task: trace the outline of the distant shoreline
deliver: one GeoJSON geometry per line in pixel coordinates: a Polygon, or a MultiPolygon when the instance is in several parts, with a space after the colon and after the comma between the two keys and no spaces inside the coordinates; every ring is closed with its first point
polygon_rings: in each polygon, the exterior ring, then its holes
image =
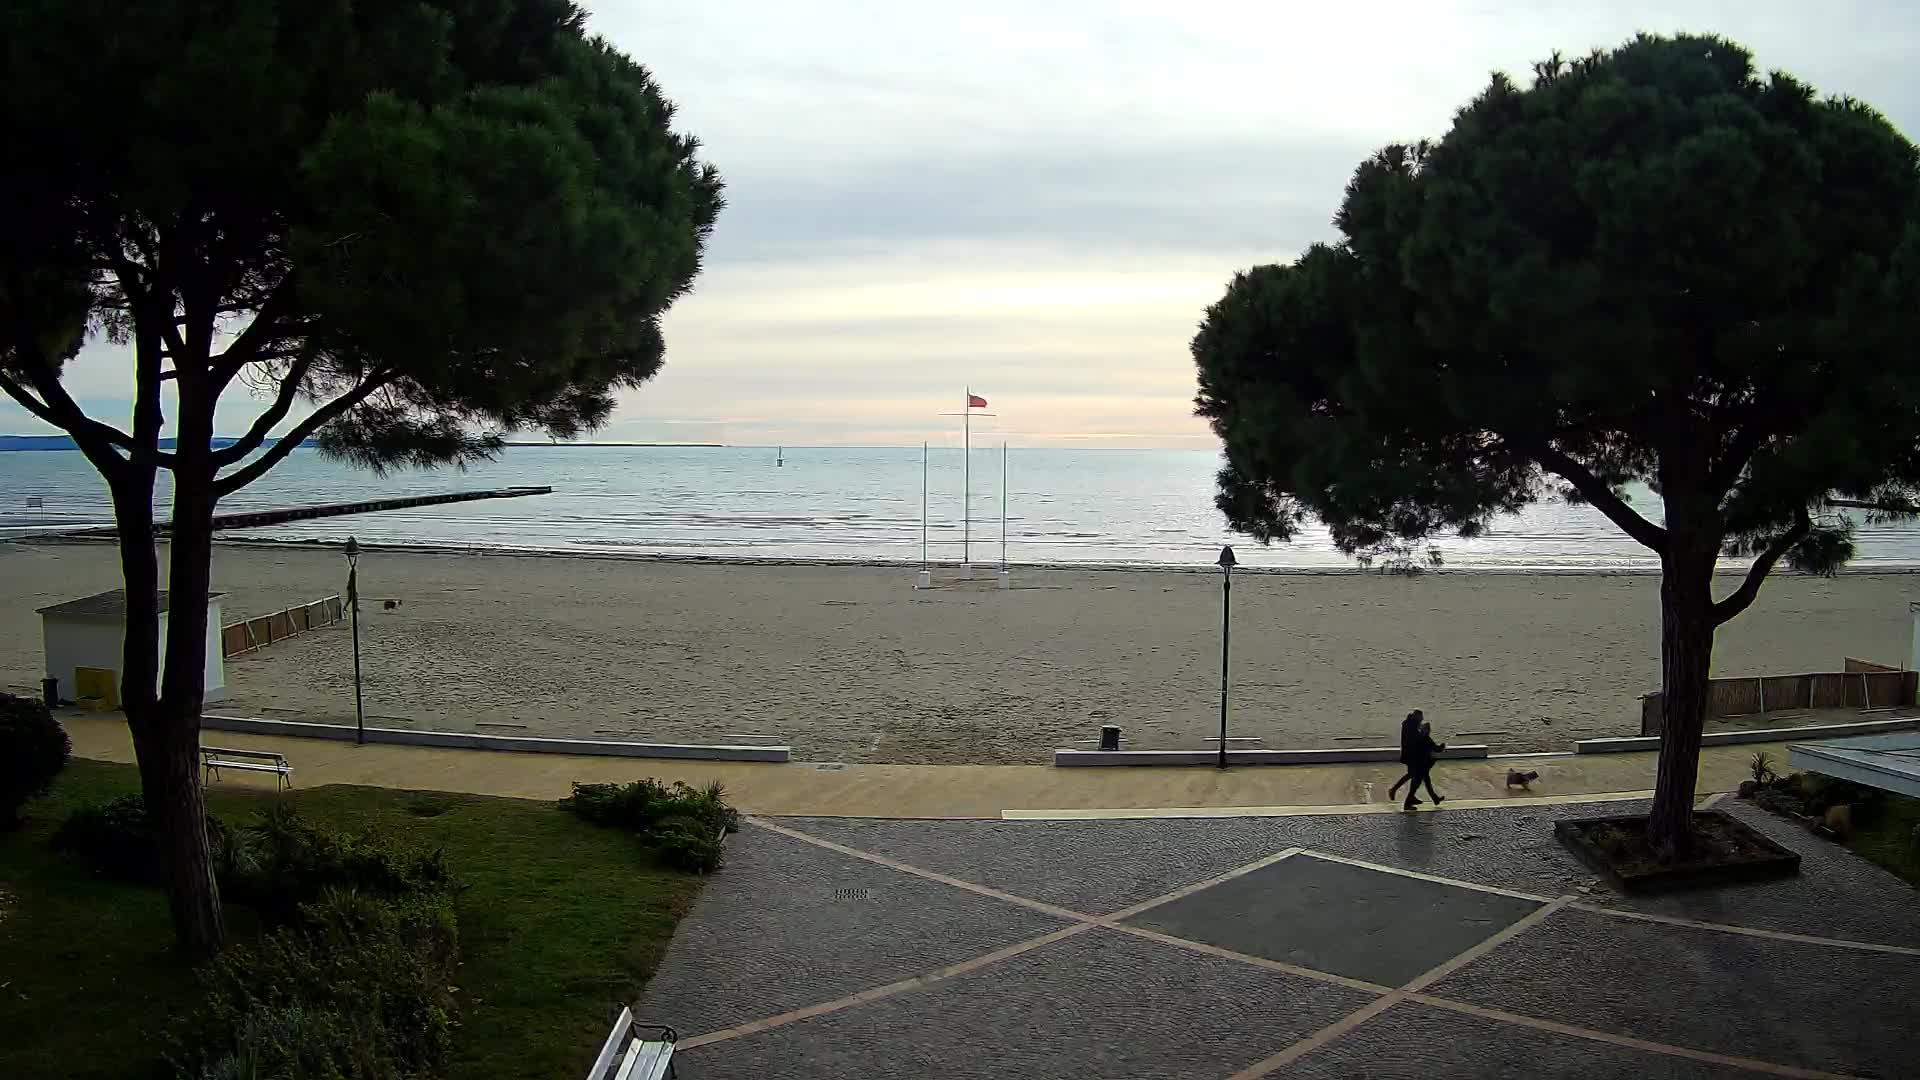
{"type": "MultiPolygon", "coordinates": [[[[839,558],[772,555],[722,555],[425,543],[415,544],[360,541],[360,550],[405,555],[546,559],[753,567],[867,568],[910,571],[922,565],[915,559],[839,558]]],[[[1655,566],[1583,567],[1447,566],[1423,569],[1413,577],[1460,579],[1487,577],[1598,578],[1658,578],[1662,572],[1655,566]]],[[[1051,571],[1218,575],[1218,568],[1210,564],[1095,562],[1037,562],[1009,560],[1007,569],[1020,572],[1051,571]]],[[[1240,564],[1235,576],[1323,578],[1330,577],[1399,577],[1359,566],[1254,566],[1240,564]]],[[[215,537],[216,546],[262,550],[339,550],[343,544],[312,538],[281,540],[215,537]]],[[[56,533],[0,535],[0,544],[57,545],[115,544],[113,537],[56,533]]],[[[1843,576],[1920,576],[1920,564],[1869,564],[1851,566],[1841,572],[1843,576]]],[[[989,581],[1000,565],[997,560],[973,563],[978,580],[989,581]]],[[[1718,578],[1741,578],[1747,573],[1744,564],[1717,567],[1718,578]]],[[[936,560],[929,564],[936,572],[958,571],[964,564],[954,560],[936,560]]],[[[1810,576],[1779,567],[1771,578],[1796,578],[1810,576]]]]}

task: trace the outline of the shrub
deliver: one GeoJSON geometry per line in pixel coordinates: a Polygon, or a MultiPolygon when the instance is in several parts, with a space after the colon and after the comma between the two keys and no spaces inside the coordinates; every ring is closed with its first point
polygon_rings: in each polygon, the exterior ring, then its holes
{"type": "Polygon", "coordinates": [[[441,1074],[450,1048],[453,1024],[451,979],[459,957],[454,915],[446,896],[389,900],[346,889],[331,889],[299,909],[296,923],[225,951],[205,971],[203,1006],[174,1035],[179,1075],[196,1080],[265,1077],[389,1080],[441,1074]]]}
{"type": "MultiPolygon", "coordinates": [[[[378,896],[401,897],[447,889],[453,883],[442,852],[408,849],[376,834],[350,834],[319,828],[304,820],[289,802],[275,802],[259,813],[255,821],[238,830],[209,814],[207,818],[212,864],[223,891],[229,899],[252,906],[273,922],[292,922],[302,904],[316,900],[329,888],[350,888],[378,896]]],[[[159,869],[154,834],[140,794],[129,794],[105,804],[75,809],[55,833],[54,844],[82,855],[106,874],[137,881],[157,881],[159,869]]]]}
{"type": "Polygon", "coordinates": [[[559,807],[591,822],[635,831],[658,860],[674,868],[703,873],[719,868],[722,858],[721,833],[738,829],[738,812],[725,802],[725,788],[717,782],[699,790],[677,780],[671,787],[650,778],[622,785],[573,783],[571,797],[560,801],[559,807]]]}
{"type": "Polygon", "coordinates": [[[699,873],[709,873],[719,868],[722,862],[723,850],[718,831],[705,821],[689,815],[676,815],[661,820],[642,837],[659,862],[677,869],[699,873]]]}
{"type": "Polygon", "coordinates": [[[141,794],[121,795],[104,804],[84,806],[72,811],[54,833],[53,842],[56,847],[81,855],[102,872],[111,876],[136,881],[156,881],[159,871],[157,847],[141,794]]]}
{"type": "Polygon", "coordinates": [[[223,886],[233,898],[251,905],[274,921],[292,921],[301,905],[317,900],[329,889],[345,888],[383,897],[402,897],[448,889],[453,882],[441,850],[408,849],[374,833],[352,834],[316,827],[301,817],[290,802],[271,803],[244,830],[215,838],[215,867],[224,873],[223,886]]]}
{"type": "Polygon", "coordinates": [[[43,702],[0,693],[0,829],[10,829],[19,825],[19,809],[31,798],[45,791],[53,779],[65,766],[71,751],[70,739],[43,702]]]}

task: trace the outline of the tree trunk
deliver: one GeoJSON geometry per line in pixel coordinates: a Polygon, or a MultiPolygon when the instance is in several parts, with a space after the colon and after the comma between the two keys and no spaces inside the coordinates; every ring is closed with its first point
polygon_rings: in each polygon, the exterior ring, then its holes
{"type": "Polygon", "coordinates": [[[1649,839],[1663,858],[1674,858],[1690,850],[1700,746],[1704,726],[1715,629],[1711,581],[1720,540],[1693,536],[1670,530],[1669,551],[1663,556],[1662,601],[1662,698],[1664,724],[1653,805],[1648,830],[1649,839]]]}
{"type": "MultiPolygon", "coordinates": [[[[155,817],[166,881],[180,943],[192,955],[209,955],[219,949],[224,934],[221,901],[210,854],[198,757],[207,650],[208,598],[211,581],[211,522],[215,504],[210,458],[211,407],[194,408],[189,395],[183,392],[174,474],[175,486],[170,544],[169,609],[165,661],[157,712],[149,734],[155,766],[149,771],[143,762],[143,783],[165,800],[155,817]]],[[[149,811],[157,809],[150,793],[149,811]]]]}
{"type": "MultiPolygon", "coordinates": [[[[159,566],[153,534],[153,469],[134,466],[112,486],[126,601],[121,698],[134,743],[145,803],[152,820],[163,878],[179,947],[190,957],[204,957],[218,951],[223,937],[222,914],[208,846],[198,760],[198,700],[187,717],[156,686],[160,679],[160,642],[158,616],[159,566]]],[[[169,665],[175,660],[174,639],[193,605],[182,602],[177,590],[169,606],[169,665]]],[[[204,662],[204,645],[193,652],[196,671],[204,662]]],[[[205,603],[200,603],[197,622],[204,635],[205,603]]],[[[172,551],[178,573],[178,545],[172,551]]]]}

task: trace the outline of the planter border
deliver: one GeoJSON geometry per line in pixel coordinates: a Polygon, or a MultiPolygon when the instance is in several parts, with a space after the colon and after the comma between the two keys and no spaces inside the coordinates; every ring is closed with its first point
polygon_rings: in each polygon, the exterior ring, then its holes
{"type": "MultiPolygon", "coordinates": [[[[604,740],[580,740],[368,727],[364,729],[365,741],[371,743],[500,751],[669,759],[783,763],[790,761],[790,746],[647,743],[604,740]]],[[[320,738],[338,741],[355,741],[357,731],[353,726],[272,719],[202,715],[201,728],[261,735],[320,738]]]]}
{"type": "Polygon", "coordinates": [[[1613,866],[1604,852],[1587,838],[1583,829],[1593,826],[1647,821],[1646,815],[1622,815],[1556,820],[1554,827],[1555,837],[1588,867],[1620,892],[1640,894],[1781,878],[1797,875],[1802,857],[1751,826],[1718,810],[1695,810],[1693,820],[1711,819],[1744,833],[1751,842],[1773,853],[1770,857],[1729,864],[1657,870],[1625,875],[1613,866]]]}

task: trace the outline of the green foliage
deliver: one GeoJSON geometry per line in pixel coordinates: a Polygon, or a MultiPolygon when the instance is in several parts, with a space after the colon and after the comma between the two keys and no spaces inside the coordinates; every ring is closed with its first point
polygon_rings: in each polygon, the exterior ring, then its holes
{"type": "Polygon", "coordinates": [[[1754,754],[1750,762],[1750,771],[1755,782],[1763,786],[1772,783],[1778,776],[1774,769],[1774,762],[1770,755],[1763,751],[1754,754]]]}
{"type": "Polygon", "coordinates": [[[44,703],[33,699],[0,694],[0,830],[18,826],[20,808],[31,798],[45,791],[66,764],[71,751],[70,739],[44,703]]]}
{"type": "MultiPolygon", "coordinates": [[[[275,795],[252,788],[217,787],[207,792],[207,810],[224,821],[245,822],[273,801],[287,800],[316,827],[354,835],[377,834],[410,851],[443,848],[460,887],[446,895],[457,912],[461,963],[454,981],[460,1027],[443,1075],[478,1080],[584,1073],[605,1034],[605,1003],[635,998],[700,886],[701,879],[651,864],[633,865],[634,837],[555,812],[551,802],[330,785],[275,795]],[[448,807],[442,815],[421,818],[411,811],[423,799],[448,807]]],[[[138,788],[133,766],[75,760],[57,780],[20,832],[0,834],[0,892],[7,896],[0,930],[1,981],[12,980],[0,1001],[0,1075],[12,1080],[103,1080],[152,1075],[167,1031],[202,1004],[199,984],[187,960],[174,948],[166,897],[157,889],[105,877],[47,843],[67,812],[138,788]],[[73,1054],[74,1045],[114,1045],[115,1054],[73,1054]]],[[[226,906],[230,947],[257,939],[263,923],[246,904],[226,906]]]]}
{"type": "MultiPolygon", "coordinates": [[[[1593,506],[1663,561],[1663,682],[1672,730],[1702,726],[1714,628],[1747,608],[1776,564],[1827,574],[1851,557],[1853,519],[1829,510],[1832,497],[1871,501],[1883,517],[1920,514],[1920,367],[1909,360],[1920,317],[1920,151],[1868,106],[1849,98],[1822,99],[1787,74],[1760,75],[1745,49],[1717,37],[1640,35],[1614,51],[1540,63],[1526,88],[1498,74],[1438,141],[1386,147],[1358,166],[1335,218],[1339,241],[1236,275],[1191,342],[1199,374],[1198,407],[1225,444],[1216,502],[1231,526],[1264,542],[1292,539],[1311,515],[1346,554],[1412,549],[1443,532],[1474,537],[1498,517],[1550,496],[1593,506]],[[1722,553],[1753,557],[1744,583],[1716,601],[1713,572],[1722,553]],[[1661,512],[1649,517],[1629,503],[1629,484],[1653,490],[1661,512]]],[[[1667,851],[1688,827],[1691,759],[1662,761],[1685,775],[1655,800],[1667,851]]]]}
{"type": "MultiPolygon", "coordinates": [[[[14,235],[0,268],[0,322],[27,335],[0,334],[0,371],[46,408],[46,386],[86,333],[87,321],[146,350],[179,334],[168,360],[186,384],[211,392],[244,375],[271,395],[346,403],[319,418],[324,446],[366,466],[439,464],[490,452],[500,431],[534,427],[567,438],[605,420],[613,391],[647,380],[662,363],[661,314],[689,289],[721,203],[718,173],[697,159],[698,141],[672,130],[673,108],[642,66],[584,30],[585,13],[565,0],[421,0],[361,5],[281,0],[206,5],[199,0],[20,0],[0,14],[0,37],[14,46],[0,80],[0,122],[35,152],[36,168],[11,171],[0,193],[14,235]],[[253,315],[253,326],[226,358],[213,354],[213,323],[253,315]]],[[[211,397],[197,392],[180,398],[183,413],[211,407],[211,397]]],[[[159,368],[136,373],[142,394],[159,368]]]]}
{"type": "Polygon", "coordinates": [[[591,822],[636,832],[659,861],[677,869],[705,873],[718,869],[723,859],[722,833],[738,828],[738,812],[725,802],[725,788],[717,782],[699,790],[677,780],[671,787],[650,778],[623,784],[572,784],[572,796],[559,802],[559,807],[591,822]]]}
{"type": "Polygon", "coordinates": [[[347,890],[329,890],[299,909],[298,923],[226,951],[203,974],[204,1005],[176,1034],[181,1077],[191,1080],[260,1076],[334,1080],[386,1080],[442,1074],[451,1045],[454,1009],[452,979],[459,957],[454,913],[446,897],[391,902],[347,890]]]}
{"type": "Polygon", "coordinates": [[[52,838],[56,847],[82,856],[101,873],[126,880],[149,882],[159,877],[158,855],[152,828],[142,796],[136,793],[118,796],[106,803],[78,807],[68,814],[52,838]]]}
{"type": "MultiPolygon", "coordinates": [[[[443,851],[413,848],[376,833],[353,833],[317,826],[303,819],[289,801],[277,800],[264,806],[250,823],[237,830],[214,816],[207,817],[214,869],[225,897],[251,906],[272,922],[293,921],[302,905],[316,900],[332,889],[352,889],[370,896],[401,897],[443,891],[453,886],[443,851]]],[[[160,868],[153,829],[140,794],[127,794],[100,805],[81,806],[70,813],[54,837],[55,845],[83,856],[103,873],[131,881],[158,881],[160,868]]]]}
{"type": "Polygon", "coordinates": [[[1917,312],[1910,300],[1920,282],[1920,187],[1914,147],[1872,110],[1853,99],[1821,99],[1787,75],[1759,76],[1744,49],[1718,38],[1640,36],[1614,52],[1543,63],[1526,89],[1498,75],[1438,142],[1386,148],[1358,168],[1337,218],[1341,241],[1236,277],[1192,343],[1201,378],[1200,409],[1227,443],[1219,503],[1234,526],[1261,538],[1288,539],[1308,512],[1326,521],[1343,550],[1484,528],[1493,516],[1554,493],[1597,504],[1646,543],[1658,530],[1617,499],[1622,484],[1640,480],[1665,496],[1667,529],[1701,531],[1709,544],[1760,554],[1777,544],[1803,569],[1829,568],[1850,554],[1846,519],[1810,520],[1830,492],[1910,508],[1920,471],[1920,373],[1903,360],[1917,312]]]}

